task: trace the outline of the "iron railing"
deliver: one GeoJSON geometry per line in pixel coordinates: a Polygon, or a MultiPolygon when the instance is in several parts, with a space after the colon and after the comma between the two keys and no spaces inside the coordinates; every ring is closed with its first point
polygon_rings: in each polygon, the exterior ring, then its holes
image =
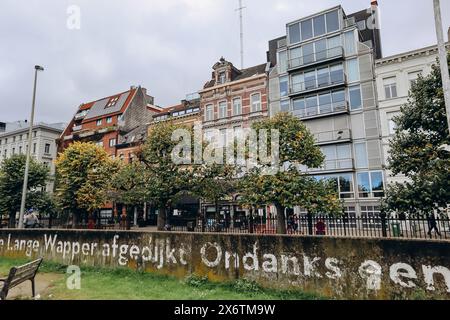
{"type": "Polygon", "coordinates": [[[311,54],[303,55],[299,57],[290,59],[288,63],[288,67],[290,70],[302,67],[329,60],[339,58],[344,56],[344,51],[343,47],[339,46],[325,50],[319,51],[311,54]]]}

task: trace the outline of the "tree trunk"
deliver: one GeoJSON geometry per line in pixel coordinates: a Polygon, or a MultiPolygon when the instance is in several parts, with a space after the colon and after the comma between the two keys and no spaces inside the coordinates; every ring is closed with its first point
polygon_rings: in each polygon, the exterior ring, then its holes
{"type": "Polygon", "coordinates": [[[220,221],[220,213],[219,206],[219,202],[217,199],[214,201],[215,207],[215,219],[216,221],[214,222],[219,223],[220,221]]]}
{"type": "Polygon", "coordinates": [[[81,212],[73,212],[72,223],[72,228],[75,229],[79,226],[80,222],[81,212]]]}
{"type": "Polygon", "coordinates": [[[285,207],[279,204],[275,204],[275,205],[277,212],[277,234],[287,234],[286,226],[285,211],[285,207]]]}
{"type": "Polygon", "coordinates": [[[161,205],[163,206],[160,206],[158,215],[157,220],[157,230],[159,231],[163,231],[165,230],[166,220],[166,209],[165,205],[161,205]]]}
{"type": "Polygon", "coordinates": [[[9,218],[9,222],[8,227],[12,229],[16,227],[16,213],[10,213],[9,218]]]}
{"type": "Polygon", "coordinates": [[[253,217],[254,207],[251,207],[250,209],[249,222],[249,226],[248,224],[249,229],[249,233],[252,234],[254,233],[254,228],[253,217]]]}

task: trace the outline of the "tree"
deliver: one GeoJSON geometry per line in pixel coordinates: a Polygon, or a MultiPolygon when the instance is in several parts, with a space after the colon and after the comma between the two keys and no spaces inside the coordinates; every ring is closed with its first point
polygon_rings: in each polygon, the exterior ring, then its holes
{"type": "MultiPolygon", "coordinates": [[[[12,157],[3,161],[0,171],[0,214],[6,213],[9,214],[9,227],[14,229],[16,222],[16,214],[20,209],[21,202],[26,159],[26,155],[13,155],[12,157]]],[[[49,177],[49,170],[45,165],[37,163],[34,159],[30,159],[29,175],[26,208],[29,209],[33,207],[33,202],[43,197],[43,194],[40,189],[44,188],[49,177]]]]}
{"type": "MultiPolygon", "coordinates": [[[[192,172],[188,166],[173,161],[172,153],[179,142],[172,138],[175,131],[179,129],[185,129],[192,139],[193,132],[192,128],[174,124],[173,122],[163,122],[154,125],[149,133],[149,136],[143,148],[141,156],[141,160],[145,168],[146,173],[150,182],[147,186],[147,193],[149,198],[158,208],[158,230],[163,230],[168,221],[167,211],[171,205],[180,195],[183,191],[187,191],[192,172]]],[[[187,156],[191,159],[192,154],[190,152],[187,156]]]]}
{"type": "Polygon", "coordinates": [[[450,203],[450,153],[448,149],[450,138],[446,115],[444,96],[439,64],[433,65],[431,74],[425,77],[420,76],[412,85],[407,103],[401,107],[401,114],[393,119],[397,126],[396,132],[390,143],[389,168],[394,175],[403,174],[408,181],[403,184],[397,183],[389,186],[383,207],[385,211],[393,211],[420,216],[434,211],[443,212],[450,203]]]}
{"type": "Polygon", "coordinates": [[[304,124],[296,117],[288,113],[279,113],[275,117],[255,123],[252,126],[258,137],[261,130],[279,130],[279,154],[280,166],[275,174],[264,174],[264,165],[256,168],[247,173],[240,184],[240,189],[243,194],[242,201],[252,206],[259,204],[273,204],[277,211],[277,233],[286,234],[285,208],[299,205],[308,208],[311,213],[317,213],[319,208],[333,213],[340,207],[338,198],[326,182],[315,181],[300,171],[300,166],[306,166],[312,168],[320,167],[324,161],[324,157],[319,147],[316,146],[314,138],[304,124]]]}
{"type": "Polygon", "coordinates": [[[235,188],[234,180],[236,175],[234,166],[229,165],[211,164],[202,164],[204,165],[196,166],[192,176],[191,189],[193,194],[205,201],[210,201],[214,203],[215,207],[215,218],[217,224],[220,219],[219,201],[232,193],[235,188]]]}
{"type": "Polygon", "coordinates": [[[108,199],[108,192],[111,188],[112,177],[119,168],[119,163],[111,158],[103,148],[92,143],[86,143],[76,142],[68,147],[63,153],[59,154],[56,164],[57,170],[57,181],[56,194],[58,203],[61,208],[70,212],[73,214],[73,225],[79,224],[81,216],[85,213],[91,214],[96,210],[104,206],[108,199]]]}

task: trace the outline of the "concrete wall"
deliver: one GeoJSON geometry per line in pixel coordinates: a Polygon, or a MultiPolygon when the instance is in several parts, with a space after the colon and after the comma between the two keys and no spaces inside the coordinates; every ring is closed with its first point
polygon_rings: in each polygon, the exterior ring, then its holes
{"type": "Polygon", "coordinates": [[[206,275],[213,281],[220,281],[246,277],[268,287],[299,289],[341,299],[349,299],[450,298],[450,242],[374,239],[346,239],[309,237],[176,233],[155,233],[100,231],[68,231],[32,230],[28,231],[0,230],[0,256],[17,257],[26,256],[30,258],[39,256],[69,265],[92,266],[123,266],[182,277],[192,273],[206,275]]]}

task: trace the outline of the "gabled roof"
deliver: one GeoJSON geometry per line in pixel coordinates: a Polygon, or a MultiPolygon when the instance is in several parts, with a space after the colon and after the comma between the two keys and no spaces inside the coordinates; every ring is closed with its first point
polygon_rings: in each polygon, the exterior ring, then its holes
{"type": "MultiPolygon", "coordinates": [[[[241,80],[252,77],[258,75],[265,74],[267,71],[267,63],[265,63],[245,69],[239,70],[239,74],[232,79],[232,82],[241,80]]],[[[216,84],[215,79],[212,79],[205,84],[204,89],[207,89],[215,86],[216,84]]]]}

